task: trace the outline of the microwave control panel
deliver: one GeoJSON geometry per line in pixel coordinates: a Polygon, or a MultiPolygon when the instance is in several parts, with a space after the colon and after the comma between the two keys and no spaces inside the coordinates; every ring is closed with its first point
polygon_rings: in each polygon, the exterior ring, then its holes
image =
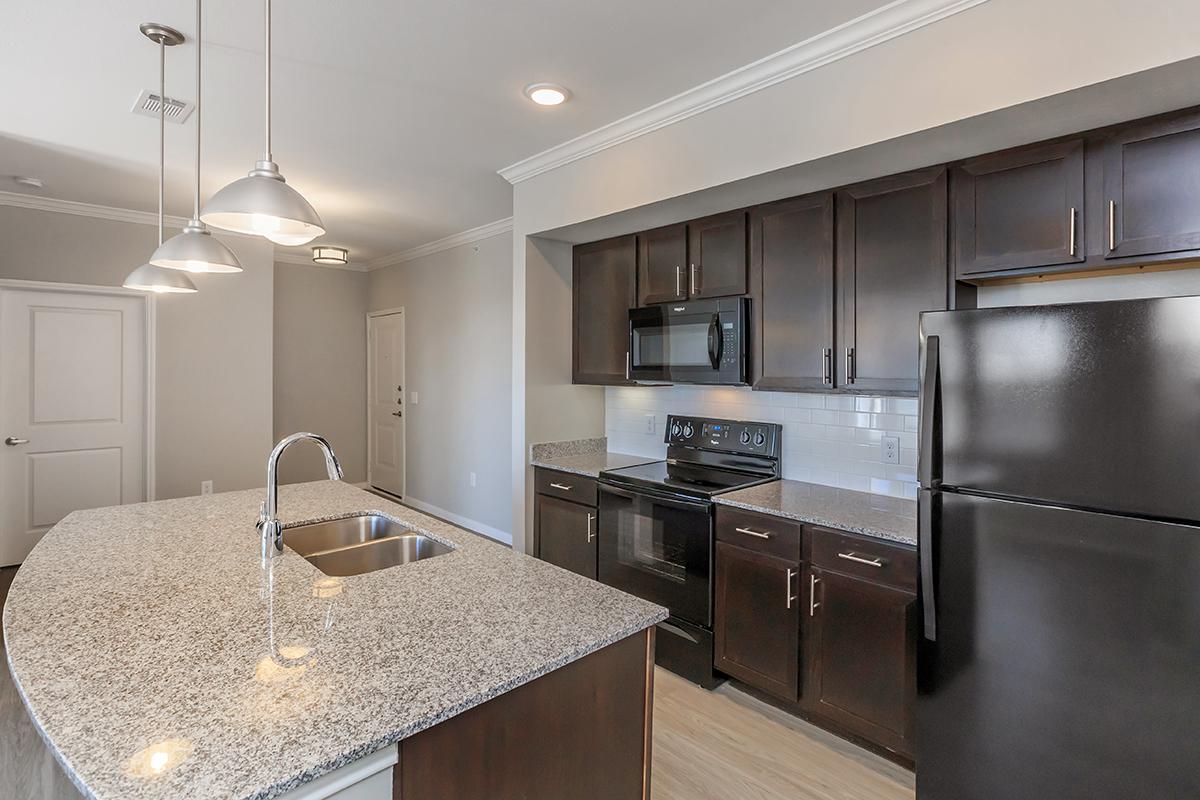
{"type": "Polygon", "coordinates": [[[667,422],[665,442],[670,445],[677,445],[724,452],[737,452],[773,456],[777,457],[781,446],[781,426],[775,423],[768,423],[689,417],[670,415],[667,422]]]}

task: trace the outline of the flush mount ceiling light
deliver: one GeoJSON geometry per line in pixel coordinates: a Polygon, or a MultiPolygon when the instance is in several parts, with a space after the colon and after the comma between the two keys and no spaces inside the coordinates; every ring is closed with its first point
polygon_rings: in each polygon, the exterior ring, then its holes
{"type": "Polygon", "coordinates": [[[326,265],[344,265],[348,263],[348,250],[344,248],[328,246],[314,246],[312,249],[312,259],[314,263],[326,265]]]}
{"type": "Polygon", "coordinates": [[[271,147],[271,0],[265,0],[265,156],[246,177],[237,180],[217,192],[208,202],[201,217],[204,222],[219,228],[236,232],[262,236],[279,245],[303,245],[326,232],[318,214],[302,195],[288,185],[272,158],[271,147]]]}
{"type": "Polygon", "coordinates": [[[556,84],[543,82],[528,84],[522,92],[531,100],[537,104],[545,106],[551,106],[560,105],[570,98],[571,94],[566,88],[556,84]]]}
{"type": "Polygon", "coordinates": [[[200,219],[201,84],[202,38],[202,0],[196,0],[196,92],[195,107],[196,125],[194,214],[181,233],[162,243],[150,258],[151,265],[196,273],[225,273],[242,272],[242,267],[236,255],[224,244],[213,237],[207,227],[200,219]]]}
{"type": "MultiPolygon", "coordinates": [[[[195,293],[197,289],[186,273],[179,270],[165,268],[148,263],[134,269],[122,284],[126,288],[163,293],[195,293]]],[[[182,34],[172,28],[154,23],[143,23],[140,27],[141,32],[159,45],[160,96],[165,96],[165,47],[179,45],[183,40],[182,34]]],[[[165,107],[160,106],[159,129],[158,233],[158,243],[162,247],[164,226],[163,207],[165,172],[165,107]]]]}

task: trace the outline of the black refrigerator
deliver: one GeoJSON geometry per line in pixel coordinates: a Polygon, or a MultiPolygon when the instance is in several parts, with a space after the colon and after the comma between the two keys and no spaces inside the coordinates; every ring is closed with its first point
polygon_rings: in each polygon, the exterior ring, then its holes
{"type": "Polygon", "coordinates": [[[919,491],[920,624],[916,765],[917,800],[1179,800],[1200,798],[1200,297],[1172,298],[925,313],[921,317],[921,367],[919,491]]]}

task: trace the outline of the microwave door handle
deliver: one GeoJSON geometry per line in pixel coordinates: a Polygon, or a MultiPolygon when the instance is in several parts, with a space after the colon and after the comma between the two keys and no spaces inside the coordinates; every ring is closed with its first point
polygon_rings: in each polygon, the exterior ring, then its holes
{"type": "Polygon", "coordinates": [[[708,334],[708,352],[711,364],[713,370],[719,370],[723,351],[723,338],[721,335],[721,326],[719,314],[714,314],[710,323],[708,334]]]}

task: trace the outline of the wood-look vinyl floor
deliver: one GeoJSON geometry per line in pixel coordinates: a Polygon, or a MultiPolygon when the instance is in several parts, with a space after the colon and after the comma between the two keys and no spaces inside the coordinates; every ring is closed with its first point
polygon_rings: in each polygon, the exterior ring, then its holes
{"type": "MultiPolygon", "coordinates": [[[[655,690],[652,800],[914,800],[912,773],[726,685],[709,693],[664,670],[656,669],[655,690]]],[[[0,675],[0,797],[24,800],[80,800],[80,796],[39,737],[22,704],[10,677],[5,657],[0,675]]],[[[16,569],[0,569],[0,606],[4,600],[16,569]]]]}

